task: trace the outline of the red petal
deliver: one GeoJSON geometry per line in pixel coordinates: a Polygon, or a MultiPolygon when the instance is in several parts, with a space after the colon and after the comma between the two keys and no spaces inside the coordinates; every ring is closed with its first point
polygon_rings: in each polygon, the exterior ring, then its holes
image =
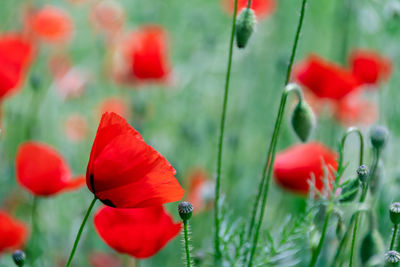
{"type": "Polygon", "coordinates": [[[9,215],[5,211],[0,211],[0,254],[5,251],[9,251],[14,249],[21,248],[27,239],[28,235],[28,231],[26,225],[16,220],[9,215]]]}
{"type": "Polygon", "coordinates": [[[133,209],[116,209],[108,207],[104,207],[97,212],[94,218],[95,228],[102,239],[112,248],[121,253],[125,253],[137,258],[147,258],[152,256],[162,249],[168,242],[178,235],[181,229],[181,224],[173,222],[171,216],[166,212],[162,206],[153,206],[153,207],[133,209]]]}

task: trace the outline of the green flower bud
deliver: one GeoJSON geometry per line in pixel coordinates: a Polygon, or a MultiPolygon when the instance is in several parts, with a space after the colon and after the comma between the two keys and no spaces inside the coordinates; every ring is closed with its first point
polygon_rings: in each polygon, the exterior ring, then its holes
{"type": "Polygon", "coordinates": [[[387,264],[387,266],[398,266],[400,261],[400,253],[394,250],[393,250],[385,253],[385,261],[387,264]]]}
{"type": "Polygon", "coordinates": [[[24,252],[20,250],[17,250],[13,252],[12,256],[13,260],[16,265],[21,267],[22,266],[24,265],[26,256],[24,252]]]}
{"type": "Polygon", "coordinates": [[[361,243],[360,252],[361,261],[364,265],[368,262],[369,262],[372,257],[376,255],[380,255],[384,250],[384,243],[381,236],[378,231],[374,229],[370,232],[366,234],[361,243]]]}
{"type": "Polygon", "coordinates": [[[387,128],[383,126],[379,126],[377,125],[373,127],[370,132],[370,141],[373,147],[378,150],[382,149],[386,143],[389,135],[387,128]]]}
{"type": "Polygon", "coordinates": [[[250,37],[254,31],[255,30],[256,22],[256,18],[253,10],[248,8],[244,8],[240,13],[237,18],[236,25],[236,41],[238,48],[245,48],[246,44],[247,44],[250,37]]]}
{"type": "Polygon", "coordinates": [[[359,184],[360,182],[358,178],[356,178],[349,180],[349,181],[342,185],[342,188],[339,199],[340,202],[349,202],[354,200],[358,193],[359,189],[359,184]]]}
{"type": "Polygon", "coordinates": [[[314,129],[316,124],[316,119],[313,111],[309,105],[308,104],[308,103],[303,100],[298,103],[295,108],[292,114],[291,122],[294,130],[296,134],[300,139],[302,142],[306,142],[314,129]]]}
{"type": "Polygon", "coordinates": [[[396,225],[400,223],[400,202],[395,202],[390,205],[390,218],[392,222],[392,223],[396,225]]]}
{"type": "Polygon", "coordinates": [[[190,219],[192,215],[193,207],[191,203],[189,202],[180,202],[178,206],[178,211],[180,216],[183,221],[186,221],[190,219]]]}
{"type": "Polygon", "coordinates": [[[359,179],[361,183],[365,183],[368,179],[369,175],[369,168],[367,166],[363,165],[361,165],[357,170],[358,179],[359,179]]]}

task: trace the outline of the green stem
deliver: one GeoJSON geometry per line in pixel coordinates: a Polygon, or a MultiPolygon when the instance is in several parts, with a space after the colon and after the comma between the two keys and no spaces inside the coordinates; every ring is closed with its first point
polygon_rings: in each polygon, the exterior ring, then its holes
{"type": "Polygon", "coordinates": [[[350,127],[346,132],[341,141],[341,147],[343,150],[347,137],[352,133],[357,133],[357,134],[359,137],[360,146],[359,153],[359,166],[363,165],[364,149],[364,140],[363,136],[361,132],[358,128],[354,127],[350,127]]]}
{"type": "Polygon", "coordinates": [[[40,251],[36,251],[38,247],[36,243],[37,239],[38,227],[36,219],[37,217],[37,213],[38,201],[39,201],[38,197],[34,196],[33,199],[32,203],[31,216],[31,227],[32,229],[30,247],[31,245],[31,255],[29,258],[29,260],[31,264],[31,266],[35,266],[35,261],[40,251]]]}
{"type": "Polygon", "coordinates": [[[251,8],[252,0],[248,0],[247,4],[247,8],[250,9],[251,8]]]}
{"type": "Polygon", "coordinates": [[[237,6],[238,0],[235,0],[234,6],[234,10],[232,20],[232,28],[230,40],[228,57],[227,72],[226,77],[222,112],[220,124],[220,133],[218,145],[217,166],[217,171],[215,187],[214,213],[215,227],[214,245],[215,253],[215,261],[218,266],[220,261],[222,256],[220,248],[220,242],[219,238],[220,230],[220,219],[219,202],[221,191],[220,187],[221,179],[222,154],[224,135],[226,115],[228,99],[229,88],[231,71],[233,50],[234,39],[236,26],[236,22],[237,6]]]}
{"type": "Polygon", "coordinates": [[[395,249],[394,246],[397,235],[398,229],[398,224],[395,224],[394,227],[393,233],[391,241],[390,248],[389,250],[393,250],[395,249]]]}
{"type": "Polygon", "coordinates": [[[83,231],[84,227],[91,212],[97,199],[98,198],[94,197],[88,209],[82,222],[77,235],[71,252],[67,263],[65,267],[69,267],[73,259],[75,253],[83,231]]]}
{"type": "Polygon", "coordinates": [[[269,187],[272,171],[272,167],[274,162],[275,157],[276,145],[278,140],[280,128],[282,121],[284,113],[284,109],[286,104],[287,96],[286,86],[289,82],[293,64],[296,54],[298,44],[303,23],[305,12],[305,8],[307,0],[302,0],[301,10],[294,41],[292,48],[291,55],[287,70],[285,81],[285,89],[282,94],[278,114],[276,120],[272,137],[267,154],[266,161],[264,164],[264,167],[262,177],[260,184],[258,193],[254,207],[251,221],[250,226],[250,237],[255,224],[255,219],[261,197],[262,195],[262,203],[260,209],[260,213],[254,236],[253,243],[251,247],[250,258],[247,266],[252,267],[253,261],[257,246],[259,233],[264,215],[266,207],[269,187]]]}
{"type": "Polygon", "coordinates": [[[184,226],[184,237],[185,243],[186,259],[187,267],[191,267],[191,262],[190,249],[189,242],[188,225],[188,220],[184,220],[183,222],[184,226]]]}
{"type": "Polygon", "coordinates": [[[310,267],[314,267],[317,261],[321,251],[325,237],[328,226],[329,221],[333,208],[331,207],[331,203],[330,203],[325,217],[323,226],[320,239],[317,247],[316,250],[313,251],[311,260],[309,266],[310,267]]]}

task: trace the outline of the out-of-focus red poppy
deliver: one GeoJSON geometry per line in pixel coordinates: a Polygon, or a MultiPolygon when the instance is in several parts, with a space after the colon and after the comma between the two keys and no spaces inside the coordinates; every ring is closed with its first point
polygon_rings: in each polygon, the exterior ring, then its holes
{"type": "MultiPolygon", "coordinates": [[[[275,11],[276,5],[276,4],[275,0],[252,0],[251,7],[254,11],[258,19],[262,19],[266,17],[275,11]]],[[[234,0],[222,0],[222,2],[224,9],[228,11],[231,15],[233,13],[234,7],[234,0]]],[[[248,0],[238,0],[238,7],[237,11],[238,15],[242,9],[247,7],[247,4],[248,0]]]]}
{"type": "Polygon", "coordinates": [[[211,207],[213,198],[213,183],[208,179],[208,175],[205,170],[200,168],[193,169],[188,175],[189,186],[188,187],[188,201],[192,204],[194,208],[194,212],[197,213],[203,211],[203,210],[211,207]]]}
{"type": "Polygon", "coordinates": [[[117,80],[125,82],[132,82],[141,83],[153,81],[156,82],[166,82],[170,78],[171,68],[169,58],[169,53],[167,33],[161,26],[155,25],[146,25],[128,34],[121,39],[115,50],[113,58],[113,71],[115,74],[117,80]]]}
{"type": "Polygon", "coordinates": [[[376,85],[380,81],[388,79],[391,73],[392,69],[391,63],[389,59],[378,54],[377,52],[369,50],[360,50],[362,49],[353,51],[350,57],[350,65],[352,69],[353,75],[358,79],[360,83],[365,84],[372,84],[376,85]]]}
{"type": "Polygon", "coordinates": [[[109,97],[111,98],[107,98],[101,102],[99,107],[100,115],[100,116],[105,113],[108,112],[112,112],[117,114],[121,116],[121,117],[128,118],[130,117],[130,110],[125,100],[121,98],[117,97],[109,97]]]}
{"type": "Polygon", "coordinates": [[[301,62],[297,64],[294,70],[294,79],[307,88],[317,96],[321,98],[325,98],[337,100],[341,99],[351,92],[357,90],[359,84],[358,80],[354,77],[350,71],[333,63],[328,62],[316,55],[312,55],[301,62]]]}
{"type": "Polygon", "coordinates": [[[97,231],[100,236],[107,244],[118,252],[128,254],[136,258],[148,258],[153,256],[159,251],[171,240],[177,236],[181,229],[181,223],[174,223],[170,215],[166,212],[162,206],[152,206],[152,207],[132,209],[116,209],[109,207],[104,207],[97,212],[94,218],[94,224],[97,231]]]}
{"type": "Polygon", "coordinates": [[[46,5],[40,9],[31,13],[27,16],[26,23],[26,29],[35,36],[47,42],[64,42],[71,38],[74,27],[73,21],[69,15],[66,11],[56,7],[50,5],[46,5]]]}
{"type": "Polygon", "coordinates": [[[73,114],[69,116],[68,117],[65,122],[65,132],[67,137],[72,141],[80,141],[84,139],[87,135],[88,131],[88,125],[86,120],[82,115],[78,114],[73,114]]]}
{"type": "Polygon", "coordinates": [[[60,154],[50,146],[46,144],[38,142],[29,141],[20,145],[17,152],[16,161],[16,177],[19,184],[25,189],[34,195],[39,196],[49,196],[54,195],[63,191],[76,189],[80,187],[84,184],[85,180],[82,176],[75,179],[72,178],[72,173],[69,167],[60,154]]]}
{"type": "Polygon", "coordinates": [[[342,100],[337,102],[336,102],[334,114],[338,121],[342,124],[346,126],[350,126],[358,124],[372,125],[377,119],[378,117],[378,110],[375,104],[372,102],[362,98],[359,94],[351,94],[342,100]]]}
{"type": "Polygon", "coordinates": [[[103,0],[94,4],[91,10],[90,15],[90,20],[93,24],[96,30],[104,31],[108,36],[112,36],[121,30],[125,21],[125,15],[124,11],[119,2],[112,0],[103,0]]]}
{"type": "Polygon", "coordinates": [[[9,33],[0,35],[0,100],[6,96],[16,92],[19,87],[19,84],[23,81],[25,77],[25,73],[31,61],[33,54],[33,47],[31,43],[18,34],[14,33],[9,33]]]}
{"type": "Polygon", "coordinates": [[[121,260],[116,257],[116,255],[110,253],[100,252],[93,252],[89,254],[89,262],[92,267],[122,267],[123,265],[121,260]]]}
{"type": "Polygon", "coordinates": [[[0,254],[9,251],[20,248],[22,247],[27,239],[28,235],[28,230],[24,223],[18,221],[5,212],[0,210],[0,254]]]}
{"type": "Polygon", "coordinates": [[[93,145],[87,169],[86,178],[86,182],[88,187],[93,194],[106,205],[121,208],[138,208],[161,204],[180,200],[183,196],[184,192],[174,176],[176,172],[166,159],[159,153],[150,146],[145,143],[140,134],[129,125],[125,119],[115,113],[110,113],[106,112],[102,117],[93,145]]]}
{"type": "Polygon", "coordinates": [[[317,141],[304,144],[297,144],[277,154],[274,166],[274,173],[276,182],[285,189],[302,194],[307,194],[309,190],[309,182],[314,176],[315,180],[315,188],[320,191],[324,188],[324,174],[325,176],[324,165],[326,168],[329,180],[332,180],[334,177],[330,168],[337,169],[336,153],[317,141]]]}

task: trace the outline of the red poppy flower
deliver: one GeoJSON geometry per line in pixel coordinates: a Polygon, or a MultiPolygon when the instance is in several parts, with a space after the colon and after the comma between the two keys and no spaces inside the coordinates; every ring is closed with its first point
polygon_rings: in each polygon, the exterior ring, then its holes
{"type": "Polygon", "coordinates": [[[391,63],[389,59],[384,57],[373,51],[367,50],[355,50],[350,57],[350,63],[352,70],[354,76],[358,79],[360,83],[367,84],[377,84],[379,81],[388,79],[391,73],[392,68],[391,63]]]}
{"type": "Polygon", "coordinates": [[[164,203],[178,201],[183,197],[184,192],[174,176],[176,172],[166,159],[150,146],[146,144],[139,133],[135,130],[121,117],[115,113],[106,112],[102,117],[93,145],[87,169],[86,180],[87,186],[93,194],[105,204],[113,207],[124,208],[136,208],[156,205],[160,205],[164,203]]]}
{"type": "Polygon", "coordinates": [[[83,177],[79,177],[76,179],[72,179],[72,174],[70,169],[60,154],[49,145],[42,143],[29,141],[20,145],[17,152],[16,161],[16,175],[18,183],[25,189],[37,196],[50,196],[66,190],[72,190],[81,187],[84,183],[85,179],[83,177]]]}
{"type": "Polygon", "coordinates": [[[339,122],[346,126],[351,126],[357,124],[362,124],[371,125],[377,120],[378,116],[378,110],[376,105],[372,102],[362,98],[359,94],[354,94],[356,95],[351,94],[342,100],[337,102],[335,108],[335,116],[339,122]]]}
{"type": "Polygon", "coordinates": [[[312,143],[298,144],[293,146],[277,154],[274,166],[275,181],[284,188],[302,194],[307,194],[309,189],[309,182],[313,176],[315,178],[315,185],[318,190],[322,190],[324,186],[324,166],[328,166],[329,180],[333,179],[331,168],[337,169],[336,153],[332,151],[321,143],[311,142],[312,143]]]}
{"type": "Polygon", "coordinates": [[[117,258],[117,256],[113,254],[109,253],[101,252],[91,252],[89,256],[89,262],[92,267],[122,267],[123,265],[121,260],[117,258]]]}
{"type": "Polygon", "coordinates": [[[195,213],[201,212],[205,209],[211,208],[212,204],[214,188],[213,183],[208,179],[208,175],[205,170],[199,168],[191,171],[188,176],[189,183],[188,192],[188,201],[193,205],[195,213]]]}
{"type": "Polygon", "coordinates": [[[10,33],[6,34],[0,35],[0,99],[7,95],[14,93],[25,76],[25,72],[31,61],[33,53],[33,48],[32,44],[23,38],[19,35],[15,33],[10,33]]]}
{"type": "Polygon", "coordinates": [[[336,100],[341,99],[351,92],[356,90],[359,84],[358,80],[353,76],[351,72],[335,64],[328,62],[316,55],[312,55],[303,61],[297,64],[294,71],[294,79],[306,87],[316,95],[321,98],[327,98],[336,100]]]}
{"type": "Polygon", "coordinates": [[[26,26],[28,30],[32,32],[35,36],[40,38],[48,42],[62,42],[67,40],[71,37],[74,26],[71,18],[67,12],[54,6],[47,5],[42,8],[28,15],[26,22],[26,26]]]}
{"type": "MultiPolygon", "coordinates": [[[[251,8],[253,9],[258,19],[260,19],[264,18],[269,15],[275,11],[276,4],[275,0],[252,0],[251,8]]],[[[222,0],[223,5],[226,10],[231,14],[233,13],[234,7],[234,0],[222,0]]],[[[238,14],[239,14],[242,9],[247,7],[247,4],[248,0],[238,0],[238,10],[237,8],[238,14]]]]}
{"type": "Polygon", "coordinates": [[[90,19],[94,26],[96,30],[102,31],[111,36],[115,34],[121,30],[125,20],[125,14],[123,9],[119,2],[115,1],[106,0],[102,0],[94,4],[91,11],[90,15],[90,19]]]}
{"type": "Polygon", "coordinates": [[[27,239],[28,235],[27,227],[23,223],[18,221],[5,212],[0,210],[0,254],[6,251],[17,249],[22,247],[27,239]]]}
{"type": "Polygon", "coordinates": [[[162,206],[152,206],[152,207],[132,209],[116,209],[109,207],[104,207],[97,212],[94,218],[94,225],[99,235],[103,240],[107,244],[118,252],[128,254],[136,258],[148,258],[153,256],[159,251],[171,240],[177,236],[181,229],[181,223],[174,223],[170,215],[166,212],[162,206]]]}

